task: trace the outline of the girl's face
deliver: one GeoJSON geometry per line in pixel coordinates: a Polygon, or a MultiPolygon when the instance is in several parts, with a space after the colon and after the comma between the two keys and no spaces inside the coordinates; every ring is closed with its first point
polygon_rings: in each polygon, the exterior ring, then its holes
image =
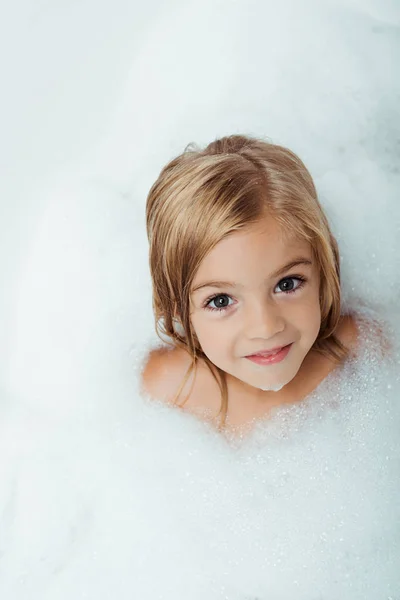
{"type": "Polygon", "coordinates": [[[233,233],[217,244],[202,262],[193,282],[191,293],[191,321],[203,351],[210,361],[235,379],[235,383],[247,388],[278,391],[295,377],[304,359],[318,336],[321,322],[319,299],[319,267],[314,263],[310,244],[306,241],[282,235],[283,231],[275,220],[270,217],[242,231],[233,233]],[[262,365],[249,361],[247,355],[291,344],[288,354],[280,362],[262,365]]]}

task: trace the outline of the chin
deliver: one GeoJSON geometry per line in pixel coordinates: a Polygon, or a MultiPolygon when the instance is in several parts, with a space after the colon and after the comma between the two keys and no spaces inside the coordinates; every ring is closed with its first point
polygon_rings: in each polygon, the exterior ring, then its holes
{"type": "Polygon", "coordinates": [[[264,372],[264,377],[260,375],[257,379],[257,381],[252,380],[246,381],[255,388],[264,391],[269,391],[278,392],[291,382],[295,377],[299,369],[296,370],[289,373],[291,374],[286,373],[286,376],[276,374],[274,378],[272,375],[269,382],[267,377],[264,372]]]}
{"type": "Polygon", "coordinates": [[[270,391],[277,392],[281,390],[286,384],[286,383],[282,384],[272,384],[266,387],[261,387],[257,388],[263,391],[270,391]]]}
{"type": "Polygon", "coordinates": [[[293,378],[293,376],[291,376],[284,379],[281,378],[274,382],[269,383],[267,382],[262,382],[255,385],[253,386],[263,391],[270,391],[277,392],[284,388],[287,384],[291,382],[293,378]]]}

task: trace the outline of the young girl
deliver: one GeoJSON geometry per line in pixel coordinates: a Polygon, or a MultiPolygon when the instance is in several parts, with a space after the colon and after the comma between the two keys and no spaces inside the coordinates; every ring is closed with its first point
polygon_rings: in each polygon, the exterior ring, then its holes
{"type": "MultiPolygon", "coordinates": [[[[0,598],[16,600],[135,599],[150,600],[400,600],[400,443],[399,368],[386,369],[385,343],[373,310],[358,305],[351,315],[341,315],[338,249],[318,200],[312,180],[302,162],[287,149],[247,137],[231,136],[215,142],[202,151],[188,150],[164,168],[148,197],[147,216],[156,324],[171,343],[160,348],[147,347],[144,329],[153,329],[144,319],[142,294],[134,285],[133,350],[116,356],[114,348],[96,358],[94,344],[106,339],[104,331],[89,344],[92,334],[85,328],[76,360],[68,353],[68,378],[37,379],[35,396],[6,399],[1,408],[0,460],[0,598]],[[154,402],[138,392],[141,385],[154,402]]],[[[84,271],[54,259],[54,223],[49,230],[54,267],[62,281],[72,271],[80,283],[93,272],[90,252],[71,228],[64,252],[83,264],[84,271]]],[[[80,299],[74,286],[73,295],[93,331],[100,321],[92,320],[92,300],[104,286],[80,299]]],[[[77,313],[73,309],[69,315],[76,353],[77,313]]],[[[96,187],[92,208],[98,220],[100,205],[96,187]]],[[[107,196],[103,216],[108,223],[111,203],[107,196]]],[[[130,252],[138,248],[129,226],[130,252]]],[[[96,255],[102,264],[105,256],[96,243],[96,255]]],[[[37,264],[32,264],[33,283],[37,285],[37,264]]],[[[120,212],[114,230],[120,234],[120,212]]],[[[23,352],[24,364],[34,356],[23,352]]],[[[110,285],[101,268],[101,282],[110,285]]],[[[49,312],[60,314],[51,301],[49,312]]],[[[64,222],[66,213],[56,208],[64,222]]]]}
{"type": "MultiPolygon", "coordinates": [[[[142,375],[143,391],[152,397],[197,415],[223,432],[242,434],[276,407],[300,402],[309,396],[331,372],[356,353],[358,327],[354,315],[341,313],[340,269],[338,247],[318,199],[312,177],[299,157],[287,148],[247,136],[233,135],[212,142],[203,150],[189,148],[164,167],[149,193],[147,201],[147,230],[150,247],[150,267],[153,285],[153,305],[158,335],[172,339],[172,348],[165,346],[150,353],[142,375]]],[[[386,345],[381,335],[382,351],[386,345]]],[[[379,336],[379,324],[374,324],[379,336]]]]}

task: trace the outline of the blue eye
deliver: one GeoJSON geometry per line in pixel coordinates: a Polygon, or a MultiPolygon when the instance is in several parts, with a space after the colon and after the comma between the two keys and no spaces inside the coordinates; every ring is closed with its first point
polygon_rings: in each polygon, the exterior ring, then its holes
{"type": "Polygon", "coordinates": [[[231,297],[226,294],[220,294],[212,297],[207,300],[204,307],[209,310],[214,311],[221,311],[226,310],[227,306],[218,307],[216,308],[210,307],[210,303],[213,302],[218,299],[218,300],[222,298],[229,298],[231,297]]]}
{"type": "Polygon", "coordinates": [[[304,285],[305,281],[305,279],[301,277],[290,277],[283,279],[278,283],[277,287],[281,286],[283,284],[287,284],[288,281],[289,283],[289,290],[287,286],[286,285],[286,289],[281,289],[282,294],[283,293],[293,293],[295,292],[304,285]],[[299,281],[300,283],[295,288],[294,286],[290,287],[290,283],[294,281],[299,281]]]}
{"type": "MultiPolygon", "coordinates": [[[[291,276],[280,280],[276,287],[281,287],[281,291],[277,293],[287,295],[296,293],[299,290],[304,286],[307,280],[301,276],[291,276]],[[292,283],[290,283],[297,280],[298,284],[296,288],[292,283]],[[282,290],[282,287],[287,288],[282,290]]],[[[220,306],[215,307],[211,307],[210,304],[215,301],[226,298],[232,298],[227,294],[218,294],[210,297],[205,300],[203,307],[207,310],[220,312],[225,311],[232,305],[227,304],[220,306]]]]}

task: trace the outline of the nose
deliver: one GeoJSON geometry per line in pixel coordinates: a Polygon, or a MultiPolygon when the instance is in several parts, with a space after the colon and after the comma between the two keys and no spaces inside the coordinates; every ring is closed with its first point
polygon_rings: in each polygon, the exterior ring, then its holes
{"type": "Polygon", "coordinates": [[[248,307],[247,316],[245,320],[245,327],[246,337],[251,339],[256,338],[271,339],[275,336],[283,331],[285,327],[285,321],[279,307],[272,302],[269,302],[264,299],[253,303],[248,307]]]}

